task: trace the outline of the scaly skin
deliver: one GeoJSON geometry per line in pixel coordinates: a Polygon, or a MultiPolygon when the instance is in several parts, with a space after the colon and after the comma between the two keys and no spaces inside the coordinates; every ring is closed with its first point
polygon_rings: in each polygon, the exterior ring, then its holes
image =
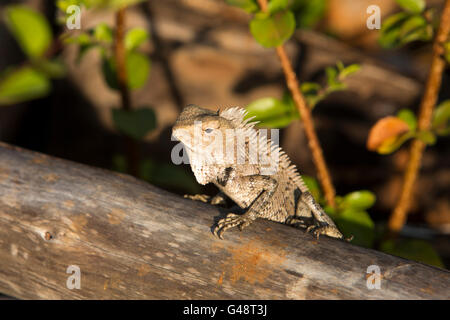
{"type": "Polygon", "coordinates": [[[317,237],[322,234],[335,238],[344,239],[342,235],[333,222],[314,199],[296,169],[287,156],[279,147],[274,145],[269,139],[258,136],[254,124],[244,119],[246,114],[244,109],[238,108],[231,108],[216,112],[191,105],[184,109],[178,118],[173,128],[172,135],[183,143],[190,159],[191,167],[199,184],[214,183],[220,190],[219,195],[213,198],[205,195],[185,196],[192,199],[215,204],[224,204],[224,194],[231,198],[240,208],[247,209],[244,214],[240,215],[229,213],[226,218],[220,220],[215,228],[214,233],[221,238],[224,232],[230,228],[237,227],[241,230],[252,223],[257,217],[296,226],[305,227],[317,237]],[[216,140],[215,135],[226,136],[227,130],[235,133],[238,138],[242,135],[249,137],[243,147],[233,146],[234,154],[228,161],[224,161],[224,155],[214,149],[207,149],[212,145],[212,141],[222,141],[216,146],[226,146],[222,140],[216,140]],[[258,146],[258,154],[263,154],[268,156],[275,171],[268,171],[266,165],[249,161],[251,156],[249,146],[258,146]],[[246,157],[244,163],[236,160],[240,150],[246,157]],[[195,136],[202,136],[195,141],[195,136]]]}

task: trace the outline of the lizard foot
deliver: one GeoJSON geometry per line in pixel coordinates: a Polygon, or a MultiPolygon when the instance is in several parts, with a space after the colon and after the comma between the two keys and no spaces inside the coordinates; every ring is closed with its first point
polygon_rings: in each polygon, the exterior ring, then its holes
{"type": "Polygon", "coordinates": [[[312,231],[313,235],[318,239],[321,234],[327,235],[327,236],[340,239],[343,239],[343,236],[337,228],[333,226],[327,225],[321,226],[311,225],[306,229],[307,233],[312,231]]]}
{"type": "Polygon", "coordinates": [[[214,234],[220,238],[221,239],[223,239],[223,233],[228,229],[238,226],[241,231],[253,221],[243,215],[238,215],[233,213],[229,213],[226,218],[219,220],[215,229],[214,230],[214,234]]]}
{"type": "Polygon", "coordinates": [[[193,200],[200,201],[206,203],[208,203],[211,197],[208,195],[204,194],[188,195],[184,195],[184,199],[185,198],[193,200]]]}

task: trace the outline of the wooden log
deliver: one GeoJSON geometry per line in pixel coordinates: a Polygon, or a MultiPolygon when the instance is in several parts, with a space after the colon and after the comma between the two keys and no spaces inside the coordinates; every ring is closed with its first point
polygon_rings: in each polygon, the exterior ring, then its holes
{"type": "Polygon", "coordinates": [[[0,292],[21,299],[396,299],[450,299],[450,275],[448,271],[363,248],[341,241],[324,237],[317,240],[302,230],[269,221],[257,221],[242,232],[233,229],[225,233],[225,241],[214,237],[211,232],[214,218],[227,211],[209,205],[181,198],[129,176],[55,158],[0,143],[0,292]],[[372,265],[378,265],[381,272],[380,289],[367,289],[367,268],[372,265]],[[80,269],[80,289],[69,289],[66,282],[74,274],[66,272],[70,265],[80,269]]]}

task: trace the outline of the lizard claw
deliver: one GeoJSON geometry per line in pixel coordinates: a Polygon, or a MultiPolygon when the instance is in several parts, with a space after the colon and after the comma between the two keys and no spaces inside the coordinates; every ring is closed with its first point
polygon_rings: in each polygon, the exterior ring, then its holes
{"type": "Polygon", "coordinates": [[[215,229],[214,230],[214,235],[218,236],[221,239],[223,239],[223,233],[227,230],[233,227],[239,227],[240,231],[241,231],[247,226],[251,223],[251,220],[246,217],[242,215],[238,215],[233,213],[229,213],[226,218],[219,220],[215,229]]]}

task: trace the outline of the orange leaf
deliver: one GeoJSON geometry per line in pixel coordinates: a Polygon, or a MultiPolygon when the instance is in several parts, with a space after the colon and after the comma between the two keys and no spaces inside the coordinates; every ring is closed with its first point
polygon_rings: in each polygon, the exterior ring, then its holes
{"type": "Polygon", "coordinates": [[[410,129],[406,122],[396,117],[392,116],[388,116],[379,120],[370,130],[367,142],[367,149],[372,151],[376,151],[386,140],[391,141],[395,140],[396,138],[409,131],[410,129]]]}

